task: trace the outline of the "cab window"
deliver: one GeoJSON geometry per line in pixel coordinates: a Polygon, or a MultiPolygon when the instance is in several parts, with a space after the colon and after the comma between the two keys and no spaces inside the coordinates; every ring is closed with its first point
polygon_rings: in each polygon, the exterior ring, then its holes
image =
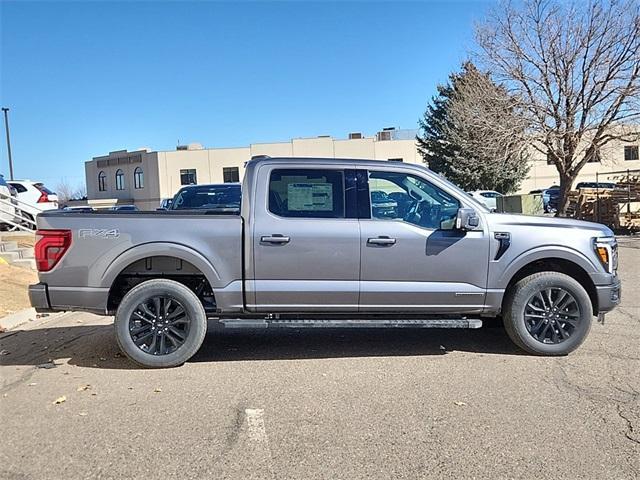
{"type": "Polygon", "coordinates": [[[345,218],[344,183],[344,172],[340,170],[314,169],[276,169],[271,172],[269,184],[269,190],[268,207],[270,212],[281,217],[310,218],[345,218]]]}
{"type": "Polygon", "coordinates": [[[369,171],[369,187],[371,210],[371,218],[381,220],[398,220],[429,229],[449,229],[453,227],[460,204],[458,200],[450,194],[430,183],[418,177],[404,173],[381,171],[369,171]]]}

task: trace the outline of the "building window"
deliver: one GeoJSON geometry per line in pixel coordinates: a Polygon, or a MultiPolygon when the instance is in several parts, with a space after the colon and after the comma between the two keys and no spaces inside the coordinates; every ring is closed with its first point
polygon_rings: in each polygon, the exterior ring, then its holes
{"type": "Polygon", "coordinates": [[[139,167],[137,167],[134,171],[134,188],[136,189],[140,189],[144,188],[144,177],[143,170],[139,167]]]}
{"type": "Polygon", "coordinates": [[[554,158],[553,154],[549,152],[548,154],[547,152],[546,162],[547,160],[547,165],[554,165],[554,158]]]}
{"type": "Polygon", "coordinates": [[[239,168],[237,167],[227,167],[223,168],[223,179],[224,183],[230,183],[239,182],[239,168]]]}
{"type": "Polygon", "coordinates": [[[115,182],[116,190],[124,190],[124,173],[122,170],[118,169],[116,172],[115,177],[115,182]]]}
{"type": "Polygon", "coordinates": [[[101,171],[98,176],[98,187],[99,191],[106,191],[106,175],[104,171],[101,171]]]}
{"type": "Polygon", "coordinates": [[[633,146],[625,146],[624,149],[624,160],[627,161],[631,161],[638,160],[640,159],[639,152],[639,148],[636,144],[636,146],[631,145],[633,146]]]}
{"type": "Polygon", "coordinates": [[[193,185],[197,184],[197,177],[195,169],[180,169],[180,177],[181,185],[193,185]]]}
{"type": "Polygon", "coordinates": [[[389,158],[388,161],[391,162],[403,162],[403,158],[389,158]]]}

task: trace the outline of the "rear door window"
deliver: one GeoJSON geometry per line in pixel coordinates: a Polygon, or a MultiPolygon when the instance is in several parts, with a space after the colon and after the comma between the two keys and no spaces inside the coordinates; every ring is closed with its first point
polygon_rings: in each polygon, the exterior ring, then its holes
{"type": "Polygon", "coordinates": [[[274,169],[270,174],[268,207],[270,212],[281,217],[308,218],[345,218],[345,173],[341,170],[319,169],[274,169]]]}
{"type": "Polygon", "coordinates": [[[55,193],[48,189],[44,184],[40,183],[35,183],[34,186],[36,188],[42,193],[45,193],[49,195],[54,195],[55,193]]]}

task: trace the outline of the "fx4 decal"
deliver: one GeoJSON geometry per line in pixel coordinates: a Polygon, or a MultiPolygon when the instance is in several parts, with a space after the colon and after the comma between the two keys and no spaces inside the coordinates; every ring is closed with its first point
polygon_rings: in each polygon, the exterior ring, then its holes
{"type": "Polygon", "coordinates": [[[78,234],[79,238],[100,238],[104,239],[117,238],[121,235],[118,229],[79,229],[78,234]]]}

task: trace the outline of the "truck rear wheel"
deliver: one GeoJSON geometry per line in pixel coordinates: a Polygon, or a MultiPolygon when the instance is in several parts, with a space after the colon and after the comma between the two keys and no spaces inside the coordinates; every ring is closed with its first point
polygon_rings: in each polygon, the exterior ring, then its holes
{"type": "Polygon", "coordinates": [[[207,331],[207,321],[204,309],[199,299],[189,288],[175,281],[164,279],[155,279],[141,283],[130,290],[123,298],[116,312],[115,321],[116,338],[120,348],[131,360],[144,367],[157,368],[180,366],[191,358],[198,350],[203,342],[207,331]]]}
{"type": "Polygon", "coordinates": [[[568,354],[580,346],[585,339],[590,329],[593,316],[593,308],[588,294],[578,281],[567,275],[557,272],[539,272],[524,278],[515,284],[505,299],[503,314],[505,328],[512,341],[526,352],[537,355],[555,356],[568,354]]]}

